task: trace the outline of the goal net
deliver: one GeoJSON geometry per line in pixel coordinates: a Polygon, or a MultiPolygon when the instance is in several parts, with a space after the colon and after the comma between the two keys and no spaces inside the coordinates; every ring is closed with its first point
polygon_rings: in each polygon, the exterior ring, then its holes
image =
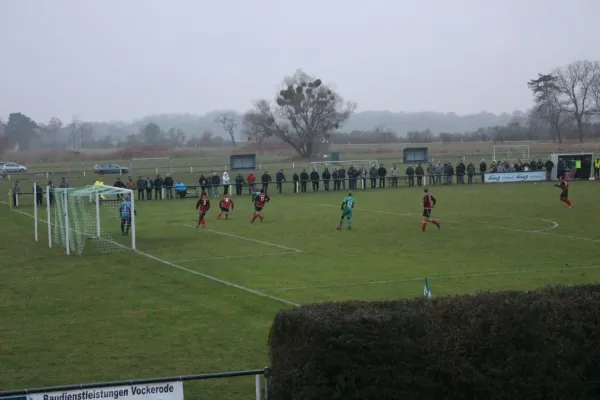
{"type": "Polygon", "coordinates": [[[357,169],[366,168],[367,170],[374,166],[379,169],[379,162],[376,160],[343,160],[341,161],[330,161],[310,162],[309,169],[310,167],[310,171],[314,170],[321,171],[326,167],[329,169],[338,169],[343,167],[347,170],[351,166],[357,169]]]}
{"type": "Polygon", "coordinates": [[[164,175],[168,173],[172,173],[172,162],[171,158],[134,158],[130,160],[129,167],[130,174],[135,175],[161,174],[164,175]]]}
{"type": "Polygon", "coordinates": [[[493,148],[493,160],[497,161],[505,159],[508,160],[529,160],[530,155],[529,151],[531,147],[528,145],[494,145],[493,148]]]}
{"type": "MultiPolygon", "coordinates": [[[[50,222],[54,226],[53,243],[65,247],[67,255],[74,254],[81,255],[89,242],[99,253],[110,253],[128,250],[136,248],[135,211],[133,191],[128,189],[124,189],[101,185],[96,185],[78,188],[56,189],[53,194],[55,202],[54,220],[50,222]]],[[[49,221],[51,216],[49,211],[49,221]]]]}

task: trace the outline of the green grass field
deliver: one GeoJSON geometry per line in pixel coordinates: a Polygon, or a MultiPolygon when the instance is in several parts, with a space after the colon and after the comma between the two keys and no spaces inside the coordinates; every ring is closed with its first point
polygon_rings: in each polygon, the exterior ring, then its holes
{"type": "MultiPolygon", "coordinates": [[[[433,296],[489,290],[528,289],[553,284],[595,283],[600,277],[598,254],[600,213],[597,201],[600,186],[592,182],[572,182],[570,195],[576,208],[568,209],[558,201],[559,190],[549,183],[431,187],[439,203],[433,214],[442,221],[441,231],[430,225],[425,233],[420,232],[422,188],[407,188],[357,191],[353,231],[335,231],[343,192],[274,195],[265,210],[265,222],[250,225],[251,203],[248,196],[234,197],[237,206],[229,221],[216,221],[216,207],[210,212],[207,232],[185,226],[196,223],[195,199],[136,203],[138,252],[98,253],[89,243],[81,256],[66,257],[59,247],[48,248],[45,224],[40,225],[40,242],[33,241],[32,207],[25,198],[18,213],[0,203],[2,265],[0,273],[0,389],[260,368],[268,364],[267,337],[275,312],[292,305],[331,300],[366,299],[396,299],[423,295],[423,277],[428,276],[433,296]]],[[[186,383],[186,397],[193,399],[244,399],[253,396],[253,378],[186,383]]],[[[117,241],[122,241],[117,220],[104,226],[117,241]]]]}

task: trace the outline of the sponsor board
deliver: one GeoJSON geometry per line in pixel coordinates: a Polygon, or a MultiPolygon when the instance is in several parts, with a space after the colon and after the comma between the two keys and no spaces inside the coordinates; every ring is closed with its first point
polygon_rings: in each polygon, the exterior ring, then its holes
{"type": "Polygon", "coordinates": [[[139,384],[123,386],[103,387],[84,389],[67,390],[55,392],[39,393],[7,398],[0,398],[0,400],[100,400],[180,400],[184,399],[182,382],[167,382],[165,383],[139,384]]]}
{"type": "Polygon", "coordinates": [[[518,172],[496,173],[486,173],[484,176],[484,183],[507,183],[511,182],[544,181],[546,178],[546,171],[532,171],[530,172],[518,172]]]}

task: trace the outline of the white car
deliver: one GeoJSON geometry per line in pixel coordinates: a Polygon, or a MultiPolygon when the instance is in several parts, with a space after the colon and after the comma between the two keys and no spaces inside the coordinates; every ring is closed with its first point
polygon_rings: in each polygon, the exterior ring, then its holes
{"type": "Polygon", "coordinates": [[[25,172],[28,170],[25,166],[14,163],[9,162],[3,163],[5,162],[1,163],[0,164],[0,169],[2,169],[8,173],[25,172]]]}

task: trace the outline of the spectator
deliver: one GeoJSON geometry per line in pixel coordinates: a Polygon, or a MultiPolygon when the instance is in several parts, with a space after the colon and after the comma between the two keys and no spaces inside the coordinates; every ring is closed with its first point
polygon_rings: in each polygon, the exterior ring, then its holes
{"type": "Polygon", "coordinates": [[[147,177],[145,182],[146,194],[146,200],[152,200],[152,192],[154,185],[154,181],[147,177]]]}
{"type": "Polygon", "coordinates": [[[536,171],[537,167],[537,162],[536,164],[535,160],[532,160],[528,163],[528,167],[530,171],[536,171]]]}
{"type": "Polygon", "coordinates": [[[473,163],[474,162],[469,162],[469,163],[467,166],[467,172],[468,180],[468,184],[473,184],[473,176],[475,172],[475,167],[473,163]]]}
{"type": "Polygon", "coordinates": [[[377,178],[378,173],[377,169],[375,165],[372,165],[369,172],[371,187],[372,188],[376,188],[377,178]]]}
{"type": "Polygon", "coordinates": [[[481,177],[481,183],[484,183],[485,179],[485,174],[487,171],[487,165],[484,159],[482,159],[479,165],[479,169],[481,177]]]}
{"type": "Polygon", "coordinates": [[[294,171],[293,178],[294,186],[293,191],[294,193],[298,193],[299,189],[299,182],[300,178],[298,174],[295,172],[294,171]]]}
{"type": "Polygon", "coordinates": [[[340,189],[344,190],[345,192],[346,188],[346,171],[342,165],[338,171],[338,177],[340,185],[340,189]]]}
{"type": "Polygon", "coordinates": [[[336,191],[340,189],[340,185],[338,173],[338,170],[334,168],[332,175],[333,185],[334,183],[334,189],[332,190],[336,191]]]}
{"type": "Polygon", "coordinates": [[[361,165],[360,171],[360,175],[362,183],[362,188],[363,190],[366,189],[367,185],[367,181],[368,171],[364,165],[361,165]]]}
{"type": "Polygon", "coordinates": [[[226,195],[228,195],[229,194],[230,178],[227,171],[224,171],[223,175],[222,176],[223,194],[226,195]]]}
{"type": "Polygon", "coordinates": [[[236,195],[241,195],[243,190],[243,186],[245,183],[244,179],[241,174],[239,172],[235,179],[236,191],[236,195]]]}
{"type": "Polygon", "coordinates": [[[163,196],[162,195],[162,190],[164,183],[163,178],[159,175],[158,174],[156,178],[154,181],[154,191],[155,195],[154,199],[157,200],[162,200],[163,196]]]}
{"type": "Polygon", "coordinates": [[[435,184],[440,185],[442,184],[442,177],[444,173],[444,166],[440,163],[442,162],[438,162],[437,166],[435,168],[435,173],[436,175],[435,180],[435,184]]]}
{"type": "Polygon", "coordinates": [[[539,159],[538,159],[536,168],[538,171],[542,171],[545,170],[545,166],[541,158],[539,159]]]}
{"type": "Polygon", "coordinates": [[[39,206],[43,206],[43,190],[40,185],[36,183],[35,187],[36,203],[39,206]]]}
{"type": "Polygon", "coordinates": [[[173,191],[174,181],[170,173],[167,173],[164,180],[164,186],[166,189],[166,199],[173,199],[173,191]]]}
{"type": "Polygon", "coordinates": [[[62,177],[59,186],[61,188],[69,188],[69,184],[66,178],[67,177],[62,177]]]}
{"type": "Polygon", "coordinates": [[[128,176],[128,181],[127,179],[126,185],[127,189],[129,189],[133,191],[136,190],[136,185],[131,176],[128,176]]]}
{"type": "Polygon", "coordinates": [[[379,188],[385,188],[385,179],[387,175],[387,171],[382,164],[379,168],[378,170],[379,182],[379,188]]]}
{"type": "Polygon", "coordinates": [[[409,187],[413,187],[414,185],[414,179],[415,171],[411,164],[409,165],[406,170],[405,173],[407,177],[409,187]]]}
{"type": "Polygon", "coordinates": [[[21,190],[20,185],[18,180],[16,180],[13,185],[12,192],[12,201],[13,207],[18,208],[19,202],[19,196],[21,192],[21,190]]]}
{"type": "Polygon", "coordinates": [[[300,174],[300,191],[301,193],[305,193],[307,189],[307,183],[309,179],[309,176],[305,169],[304,168],[300,174]]]}
{"type": "Polygon", "coordinates": [[[219,191],[219,185],[221,184],[221,180],[219,176],[215,173],[217,172],[213,172],[211,180],[212,194],[214,197],[218,197],[220,196],[219,191]]]}
{"type": "Polygon", "coordinates": [[[136,184],[137,189],[138,193],[138,201],[140,200],[144,200],[145,186],[145,180],[141,177],[143,176],[139,176],[137,181],[136,184]]]}
{"type": "Polygon", "coordinates": [[[256,192],[256,188],[255,181],[256,183],[256,178],[253,172],[250,172],[247,176],[246,180],[248,184],[249,194],[255,193],[256,192]]]}
{"type": "MultiPolygon", "coordinates": [[[[550,181],[552,178],[551,174],[554,167],[555,166],[553,162],[549,159],[548,159],[545,164],[544,167],[546,171],[546,180],[550,181]]],[[[557,179],[560,175],[560,174],[558,170],[557,173],[559,173],[559,176],[557,176],[557,179]]],[[[560,166],[560,161],[559,164],[560,166]]]]}
{"type": "Polygon", "coordinates": [[[597,158],[594,163],[594,176],[595,178],[599,178],[600,176],[600,158],[597,158]]]}
{"type": "Polygon", "coordinates": [[[433,164],[431,163],[430,162],[427,168],[428,184],[430,186],[435,184],[435,168],[433,164]]]}
{"type": "Polygon", "coordinates": [[[424,184],[423,183],[424,170],[421,164],[419,163],[415,169],[415,174],[417,177],[417,186],[420,187],[424,184]]]}
{"type": "Polygon", "coordinates": [[[285,181],[286,183],[286,179],[282,168],[276,174],[276,187],[279,193],[281,194],[282,192],[282,186],[285,181]]]}
{"type": "Polygon", "coordinates": [[[398,171],[396,165],[394,164],[391,169],[390,171],[391,181],[391,186],[397,188],[398,186],[398,171]]]}
{"type": "Polygon", "coordinates": [[[456,168],[456,178],[457,184],[464,184],[464,177],[466,169],[466,167],[462,160],[460,161],[456,168]]]}
{"type": "Polygon", "coordinates": [[[49,180],[47,185],[49,194],[49,202],[51,206],[54,204],[55,198],[55,188],[53,183],[52,180],[49,180]]]}
{"type": "Polygon", "coordinates": [[[186,197],[187,193],[187,187],[181,181],[177,181],[177,183],[175,183],[174,187],[176,195],[180,197],[182,199],[186,197]]]}
{"type": "Polygon", "coordinates": [[[268,192],[268,187],[271,182],[272,182],[272,178],[268,172],[266,170],[261,177],[262,189],[263,189],[265,194],[269,193],[268,192]]]}
{"type": "Polygon", "coordinates": [[[323,177],[322,178],[324,185],[324,189],[325,191],[329,191],[329,186],[331,177],[331,173],[329,171],[327,167],[325,167],[321,177],[323,177]]]}
{"type": "Polygon", "coordinates": [[[312,190],[315,191],[319,191],[319,175],[316,169],[312,169],[314,170],[310,173],[310,179],[312,183],[312,190]]]}
{"type": "MultiPolygon", "coordinates": [[[[113,187],[120,188],[126,188],[125,184],[121,181],[120,177],[117,177],[115,183],[114,181],[113,187]]],[[[62,188],[62,183],[61,186],[62,188]]]]}
{"type": "Polygon", "coordinates": [[[357,184],[358,172],[354,166],[350,164],[350,166],[347,173],[348,173],[349,183],[349,188],[350,190],[354,190],[357,188],[357,184]]]}

